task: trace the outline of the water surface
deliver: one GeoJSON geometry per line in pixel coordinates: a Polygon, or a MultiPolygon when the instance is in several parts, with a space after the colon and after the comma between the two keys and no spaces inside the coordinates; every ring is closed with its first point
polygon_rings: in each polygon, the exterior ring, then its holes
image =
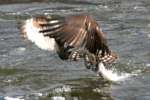
{"type": "Polygon", "coordinates": [[[0,100],[4,98],[7,99],[14,98],[18,98],[28,100],[58,100],[125,100],[150,100],[150,73],[149,75],[150,69],[150,1],[146,0],[138,0],[134,1],[128,0],[94,0],[80,1],[76,0],[63,2],[64,1],[51,2],[44,0],[47,2],[13,2],[8,4],[2,2],[0,6],[0,88],[0,100]],[[43,51],[30,42],[28,41],[24,41],[20,36],[20,32],[18,28],[21,21],[36,15],[58,14],[63,16],[75,14],[79,14],[82,13],[87,13],[93,16],[98,22],[101,26],[102,30],[107,34],[108,42],[111,48],[119,54],[119,60],[115,66],[114,66],[118,71],[132,74],[135,73],[138,75],[127,79],[123,81],[118,84],[111,83],[97,76],[91,71],[86,69],[82,61],[78,63],[60,60],[57,55],[51,53],[47,51],[43,51]]]}

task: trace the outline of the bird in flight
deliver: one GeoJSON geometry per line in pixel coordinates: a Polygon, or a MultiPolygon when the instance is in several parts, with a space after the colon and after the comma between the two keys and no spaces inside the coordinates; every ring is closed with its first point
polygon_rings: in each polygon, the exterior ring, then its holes
{"type": "Polygon", "coordinates": [[[102,31],[95,19],[88,15],[80,14],[82,15],[73,15],[62,17],[63,16],[54,15],[38,16],[25,20],[21,26],[21,31],[22,35],[24,38],[29,40],[36,44],[39,48],[44,49],[42,50],[54,51],[58,54],[61,59],[64,60],[70,59],[76,61],[77,61],[82,58],[84,59],[85,65],[87,68],[97,72],[99,67],[98,68],[99,63],[107,64],[111,64],[115,62],[118,57],[117,57],[116,53],[112,52],[108,46],[105,34],[102,31]]]}

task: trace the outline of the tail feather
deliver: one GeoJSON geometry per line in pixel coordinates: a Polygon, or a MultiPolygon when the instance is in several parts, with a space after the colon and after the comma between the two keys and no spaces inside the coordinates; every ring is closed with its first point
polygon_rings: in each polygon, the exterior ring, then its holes
{"type": "Polygon", "coordinates": [[[96,72],[98,69],[98,65],[99,63],[103,63],[104,65],[108,65],[112,64],[116,62],[118,58],[117,54],[113,52],[110,52],[110,54],[106,54],[103,56],[101,55],[97,56],[88,52],[87,52],[84,57],[85,61],[85,66],[89,69],[91,69],[96,72]]]}
{"type": "Polygon", "coordinates": [[[115,62],[118,58],[117,54],[113,52],[109,53],[111,54],[106,54],[102,57],[103,56],[98,56],[98,58],[99,62],[103,62],[105,64],[110,64],[115,62]]]}

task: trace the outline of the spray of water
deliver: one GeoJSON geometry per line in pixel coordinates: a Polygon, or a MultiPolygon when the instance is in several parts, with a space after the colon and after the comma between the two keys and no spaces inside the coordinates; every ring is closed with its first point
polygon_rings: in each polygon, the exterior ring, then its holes
{"type": "Polygon", "coordinates": [[[106,68],[103,63],[99,63],[98,68],[98,74],[100,74],[106,79],[114,82],[118,81],[122,81],[131,76],[131,74],[127,73],[118,73],[117,70],[109,69],[106,68]]]}

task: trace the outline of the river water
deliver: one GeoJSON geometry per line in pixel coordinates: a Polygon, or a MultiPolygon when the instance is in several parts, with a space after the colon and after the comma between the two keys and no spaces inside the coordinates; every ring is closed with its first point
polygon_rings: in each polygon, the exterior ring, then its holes
{"type": "Polygon", "coordinates": [[[15,0],[11,3],[7,2],[1,2],[0,9],[0,100],[150,100],[150,0],[88,0],[84,1],[76,0],[68,0],[64,1],[62,0],[54,1],[43,0],[43,2],[28,2],[21,1],[16,3],[15,0]],[[118,53],[119,59],[116,65],[114,65],[115,69],[120,72],[124,73],[137,74],[122,81],[115,83],[111,83],[99,77],[91,71],[86,69],[82,61],[77,62],[62,61],[58,56],[47,51],[44,51],[40,49],[32,43],[28,41],[24,40],[20,37],[20,32],[18,28],[20,26],[20,22],[24,20],[33,16],[46,14],[55,14],[64,16],[68,15],[77,14],[81,14],[79,13],[89,14],[93,16],[101,26],[104,33],[106,33],[109,45],[112,49],[118,53]]]}

